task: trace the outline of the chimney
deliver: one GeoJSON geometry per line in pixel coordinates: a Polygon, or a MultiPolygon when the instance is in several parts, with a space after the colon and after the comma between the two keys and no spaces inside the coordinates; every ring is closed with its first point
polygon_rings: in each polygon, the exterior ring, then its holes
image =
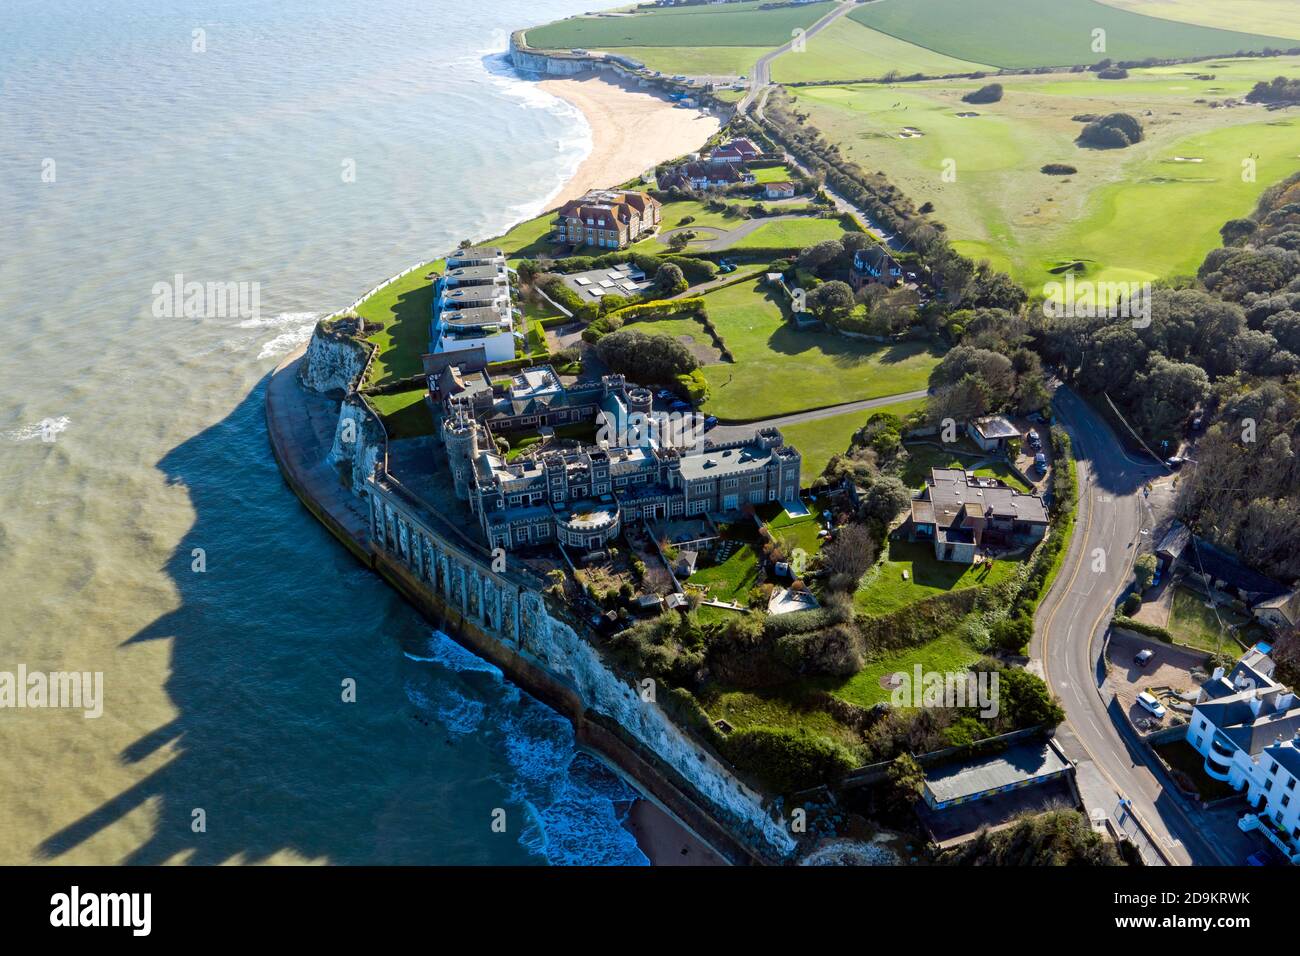
{"type": "Polygon", "coordinates": [[[1222,679],[1225,675],[1225,668],[1222,666],[1217,666],[1212,675],[1212,680],[1217,681],[1222,679]]]}

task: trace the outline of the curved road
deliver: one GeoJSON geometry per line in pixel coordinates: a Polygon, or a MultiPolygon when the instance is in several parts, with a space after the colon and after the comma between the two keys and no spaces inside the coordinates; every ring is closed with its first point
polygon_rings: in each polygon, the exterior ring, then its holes
{"type": "Polygon", "coordinates": [[[1127,588],[1140,542],[1152,524],[1140,491],[1147,481],[1168,474],[1160,464],[1131,457],[1100,415],[1064,385],[1052,400],[1058,419],[1070,435],[1078,467],[1079,507],[1074,537],[1058,577],[1040,607],[1030,654],[1067,713],[1067,722],[1058,729],[1058,741],[1078,764],[1080,785],[1088,811],[1101,810],[1137,844],[1150,864],[1231,864],[1203,834],[1203,827],[1193,819],[1197,812],[1185,806],[1134,733],[1105,682],[1106,672],[1103,656],[1105,627],[1118,596],[1127,588]],[[1132,802],[1129,808],[1118,807],[1120,796],[1132,802]]]}

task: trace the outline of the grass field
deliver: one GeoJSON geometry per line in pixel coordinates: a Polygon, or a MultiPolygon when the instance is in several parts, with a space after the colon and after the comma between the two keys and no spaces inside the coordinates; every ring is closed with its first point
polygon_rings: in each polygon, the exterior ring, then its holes
{"type": "Polygon", "coordinates": [[[602,14],[577,16],[527,30],[526,37],[530,46],[547,49],[647,47],[674,47],[688,44],[693,47],[724,46],[748,46],[774,48],[789,41],[795,28],[807,28],[832,9],[832,2],[765,10],[762,0],[747,2],[679,7],[626,14],[602,14]]]}
{"type": "Polygon", "coordinates": [[[851,728],[838,722],[813,699],[808,698],[806,689],[797,686],[762,690],[739,690],[711,688],[705,692],[701,702],[712,719],[724,719],[738,731],[758,727],[776,727],[799,728],[836,740],[850,748],[861,744],[858,736],[851,728]]]}
{"type": "Polygon", "coordinates": [[[870,571],[853,598],[858,609],[872,616],[886,614],[925,598],[950,591],[997,584],[1014,573],[1020,562],[998,560],[972,565],[937,560],[934,555],[933,546],[926,542],[890,541],[887,555],[870,571]],[[902,578],[906,570],[908,578],[902,578]]]}
{"type": "Polygon", "coordinates": [[[846,413],[808,422],[785,426],[781,430],[786,442],[796,447],[802,456],[802,473],[804,485],[822,474],[832,456],[845,452],[853,435],[873,414],[886,413],[902,417],[925,404],[925,399],[915,399],[868,410],[846,413]]]}
{"type": "Polygon", "coordinates": [[[1077,261],[1093,280],[1144,280],[1193,272],[1208,251],[1220,243],[1218,231],[1224,221],[1247,214],[1266,187],[1300,169],[1300,119],[1294,111],[1267,112],[1255,107],[1212,108],[1211,102],[1245,94],[1256,81],[1278,75],[1300,76],[1300,56],[1259,60],[1235,60],[1133,71],[1128,81],[1104,81],[1088,73],[1001,78],[1006,95],[1000,103],[971,106],[960,100],[978,81],[959,81],[810,87],[793,90],[796,105],[849,158],[870,170],[881,169],[918,204],[931,201],[959,251],[1009,271],[1032,290],[1053,278],[1052,270],[1077,261]],[[1082,125],[1071,117],[1120,110],[1142,117],[1146,140],[1124,151],[1083,150],[1074,142],[1082,125]],[[1049,162],[1073,164],[1078,173],[1067,176],[1045,176],[1039,168],[1049,162]],[[1242,178],[1242,159],[1257,156],[1255,182],[1242,178]],[[955,161],[955,182],[941,176],[946,160],[955,161]],[[904,138],[905,126],[922,134],[904,138]]]}
{"type": "Polygon", "coordinates": [[[1190,0],[1101,0],[1105,5],[1148,16],[1230,30],[1245,28],[1287,38],[1300,39],[1300,5],[1291,0],[1190,0]]]}
{"type": "Polygon", "coordinates": [[[775,82],[785,83],[880,78],[894,71],[901,76],[920,74],[935,76],[989,70],[989,66],[947,56],[871,29],[847,17],[842,17],[808,40],[803,53],[791,50],[772,62],[772,76],[775,82]]]}
{"type": "Polygon", "coordinates": [[[899,672],[912,673],[915,665],[920,664],[924,672],[961,673],[982,656],[956,635],[944,635],[919,646],[892,652],[868,663],[864,668],[847,681],[826,687],[835,696],[863,707],[870,707],[890,700],[892,691],[881,684],[883,678],[899,672]]]}
{"type": "Polygon", "coordinates": [[[1245,623],[1247,619],[1222,607],[1218,608],[1218,618],[1208,605],[1205,597],[1184,587],[1178,587],[1174,594],[1167,628],[1179,642],[1212,653],[1223,652],[1237,657],[1240,650],[1239,644],[1226,630],[1220,631],[1219,617],[1224,626],[1245,623]]]}
{"type": "Polygon", "coordinates": [[[736,362],[706,366],[704,372],[713,392],[704,410],[725,419],[748,421],[846,402],[901,393],[926,387],[927,377],[938,361],[939,353],[923,343],[880,345],[848,339],[829,333],[798,331],[786,321],[782,307],[757,279],[707,293],[704,298],[709,315],[736,362]]]}
{"type": "Polygon", "coordinates": [[[757,183],[764,184],[776,182],[789,181],[792,175],[790,169],[783,165],[751,169],[757,183]]]}
{"type": "Polygon", "coordinates": [[[1235,53],[1288,48],[1294,44],[1281,37],[1219,29],[1146,16],[1091,0],[1051,0],[1050,23],[1044,21],[1044,4],[1039,0],[878,0],[855,9],[848,17],[863,25],[924,48],[961,59],[1008,68],[1092,64],[1105,57],[1117,60],[1228,55],[1235,53]],[[1104,51],[1094,49],[1094,30],[1105,30],[1104,51]]]}

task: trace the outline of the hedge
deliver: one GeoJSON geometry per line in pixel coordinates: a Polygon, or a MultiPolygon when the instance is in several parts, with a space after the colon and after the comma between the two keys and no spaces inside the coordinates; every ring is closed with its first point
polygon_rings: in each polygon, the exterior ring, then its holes
{"type": "Polygon", "coordinates": [[[1121,613],[1116,613],[1112,619],[1112,627],[1121,628],[1162,640],[1168,643],[1174,643],[1174,638],[1171,632],[1163,627],[1135,620],[1121,613]]]}

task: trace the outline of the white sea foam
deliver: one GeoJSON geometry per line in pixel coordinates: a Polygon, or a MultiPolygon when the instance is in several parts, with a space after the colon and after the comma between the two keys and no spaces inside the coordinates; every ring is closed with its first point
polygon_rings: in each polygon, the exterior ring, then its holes
{"type": "Polygon", "coordinates": [[[22,426],[3,433],[3,437],[13,442],[22,442],[39,439],[46,435],[56,436],[67,430],[72,421],[66,415],[55,418],[45,419],[36,423],[22,426]]]}

